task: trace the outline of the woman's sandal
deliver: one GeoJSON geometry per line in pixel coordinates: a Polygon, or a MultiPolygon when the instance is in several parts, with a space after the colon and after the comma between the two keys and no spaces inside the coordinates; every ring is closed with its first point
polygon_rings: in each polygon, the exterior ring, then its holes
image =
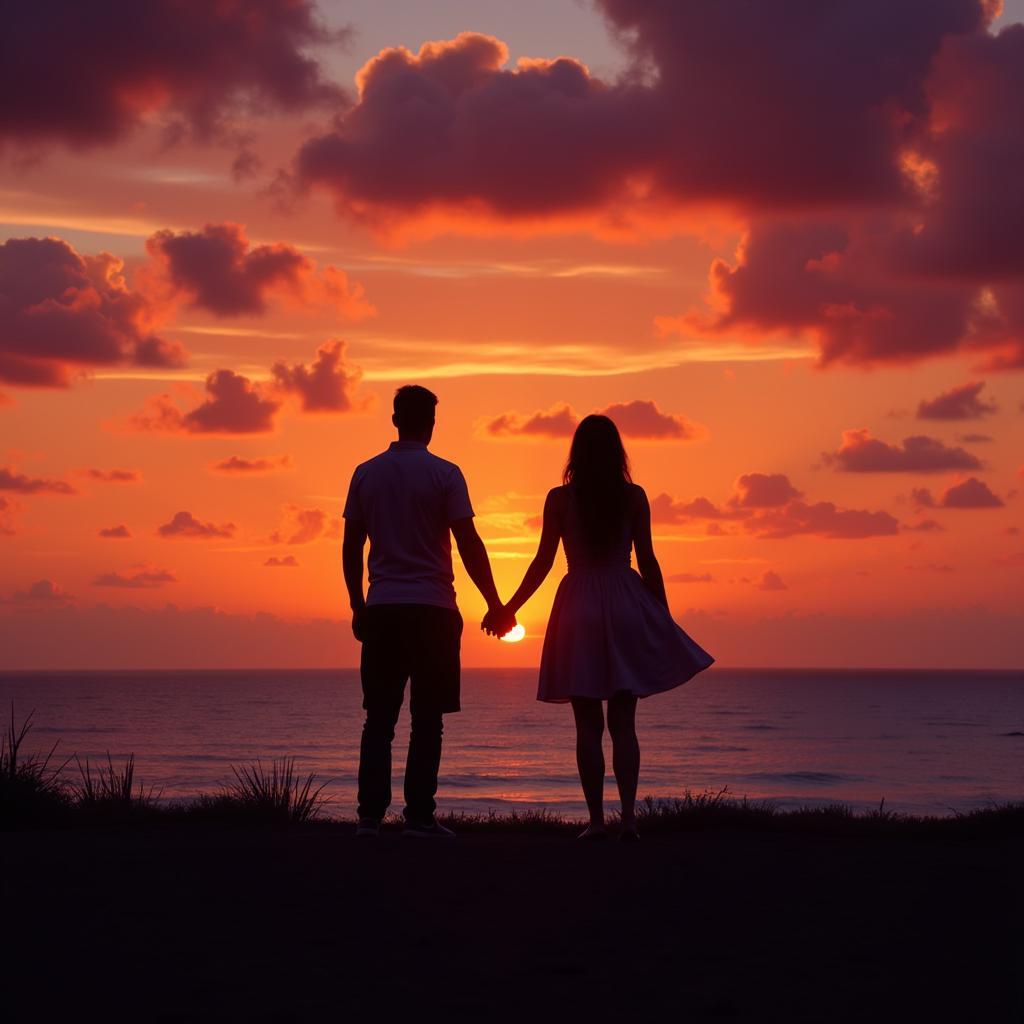
{"type": "Polygon", "coordinates": [[[576,837],[582,841],[600,841],[608,839],[608,831],[604,828],[597,829],[588,825],[586,829],[576,837]]]}

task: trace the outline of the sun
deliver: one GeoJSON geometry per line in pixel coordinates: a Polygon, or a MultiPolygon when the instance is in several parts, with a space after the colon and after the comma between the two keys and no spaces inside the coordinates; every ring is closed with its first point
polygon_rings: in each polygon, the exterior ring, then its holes
{"type": "Polygon", "coordinates": [[[524,626],[518,623],[507,633],[500,637],[503,642],[514,643],[521,641],[525,637],[526,633],[524,626]]]}

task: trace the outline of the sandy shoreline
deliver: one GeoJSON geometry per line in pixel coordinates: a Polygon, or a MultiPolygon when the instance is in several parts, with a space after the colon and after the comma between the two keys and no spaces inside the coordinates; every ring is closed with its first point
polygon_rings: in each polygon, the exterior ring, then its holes
{"type": "Polygon", "coordinates": [[[7,937],[5,1004],[21,1019],[66,1019],[90,1009],[114,1020],[339,1020],[359,1010],[392,1020],[433,1006],[450,1019],[645,1019],[834,1021],[901,1020],[1020,1021],[1024,1001],[1024,886],[1020,874],[1024,839],[923,840],[720,831],[646,836],[641,844],[581,844],[561,836],[474,833],[450,843],[418,843],[387,833],[377,842],[356,842],[348,825],[311,825],[284,829],[181,823],[5,833],[0,844],[7,937]]]}

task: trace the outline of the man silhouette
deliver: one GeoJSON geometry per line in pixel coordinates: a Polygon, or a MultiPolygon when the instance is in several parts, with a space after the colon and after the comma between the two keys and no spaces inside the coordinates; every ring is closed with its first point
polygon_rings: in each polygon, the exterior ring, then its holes
{"type": "Polygon", "coordinates": [[[361,672],[365,717],[360,750],[357,836],[375,837],[391,800],[391,747],[407,680],[410,684],[411,729],[404,785],[404,835],[419,838],[453,838],[455,833],[435,821],[435,798],[442,743],[443,714],[460,711],[460,646],[463,623],[456,604],[450,535],[454,536],[464,567],[489,606],[483,628],[499,636],[516,624],[499,601],[485,548],[473,524],[474,513],[461,469],[427,451],[435,424],[436,395],[419,385],[407,385],[395,391],[392,421],[399,435],[386,451],[355,468],[344,509],[343,571],[351,605],[353,634],[362,645],[361,672]],[[369,590],[363,598],[363,550],[368,537],[370,544],[368,560],[369,590]]]}

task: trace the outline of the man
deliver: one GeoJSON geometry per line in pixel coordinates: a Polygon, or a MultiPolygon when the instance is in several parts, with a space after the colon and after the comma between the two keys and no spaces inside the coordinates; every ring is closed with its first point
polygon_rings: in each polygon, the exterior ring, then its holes
{"type": "Polygon", "coordinates": [[[393,422],[400,438],[384,452],[355,468],[344,511],[343,570],[352,610],[352,632],[362,644],[361,673],[365,718],[360,751],[357,836],[375,837],[391,800],[391,747],[407,680],[410,684],[411,731],[405,777],[405,836],[420,838],[453,838],[455,833],[435,821],[437,779],[442,744],[443,714],[460,711],[460,643],[463,624],[454,594],[450,534],[454,536],[465,568],[487,603],[488,611],[482,629],[501,636],[516,624],[498,599],[486,550],[476,531],[467,486],[459,467],[428,452],[435,423],[436,395],[421,386],[409,385],[395,391],[393,422]],[[363,595],[363,549],[369,537],[369,594],[363,595]]]}

